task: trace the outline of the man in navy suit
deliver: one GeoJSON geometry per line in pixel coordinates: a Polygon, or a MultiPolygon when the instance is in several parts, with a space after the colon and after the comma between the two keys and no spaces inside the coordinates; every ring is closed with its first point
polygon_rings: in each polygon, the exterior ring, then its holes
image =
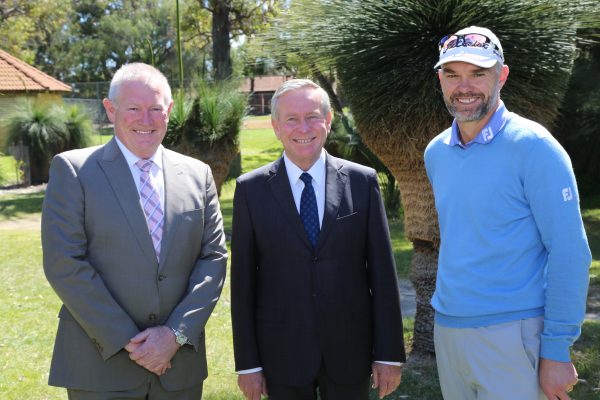
{"type": "Polygon", "coordinates": [[[399,293],[386,216],[374,170],[327,154],[323,147],[331,127],[332,114],[327,93],[310,80],[289,80],[279,88],[272,99],[272,127],[285,148],[282,158],[238,178],[234,199],[232,243],[231,292],[234,347],[238,384],[247,399],[258,400],[263,394],[274,400],[316,399],[317,389],[322,400],[368,400],[370,374],[381,398],[395,390],[401,380],[401,363],[405,361],[399,293]]]}

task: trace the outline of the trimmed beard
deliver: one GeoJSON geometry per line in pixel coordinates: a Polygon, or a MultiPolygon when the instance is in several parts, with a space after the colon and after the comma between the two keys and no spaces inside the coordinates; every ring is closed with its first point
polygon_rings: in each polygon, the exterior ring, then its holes
{"type": "MultiPolygon", "coordinates": [[[[477,108],[467,113],[463,111],[458,111],[453,100],[454,95],[448,99],[444,97],[444,101],[448,111],[456,120],[458,122],[467,122],[478,121],[484,118],[489,112],[492,106],[498,103],[499,97],[499,90],[495,90],[492,96],[488,97],[487,101],[482,102],[477,108]]],[[[468,96],[471,93],[467,93],[468,96]]]]}

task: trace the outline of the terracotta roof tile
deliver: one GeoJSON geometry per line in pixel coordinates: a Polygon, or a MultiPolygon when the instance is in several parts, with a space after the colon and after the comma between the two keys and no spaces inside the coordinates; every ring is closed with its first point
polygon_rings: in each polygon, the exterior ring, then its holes
{"type": "Polygon", "coordinates": [[[22,92],[26,91],[39,92],[71,92],[72,90],[70,86],[46,74],[34,67],[14,57],[0,49],[0,92],[22,92]]]}

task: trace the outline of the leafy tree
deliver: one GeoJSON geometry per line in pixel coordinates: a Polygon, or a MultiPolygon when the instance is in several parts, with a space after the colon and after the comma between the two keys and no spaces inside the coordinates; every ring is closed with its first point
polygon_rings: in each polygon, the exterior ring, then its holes
{"type": "Polygon", "coordinates": [[[71,9],[69,1],[65,4],[59,0],[14,0],[0,2],[0,35],[3,39],[0,46],[11,54],[28,63],[33,64],[46,71],[52,72],[44,68],[52,66],[53,58],[49,56],[56,39],[55,33],[60,31],[61,27],[68,22],[67,16],[71,9]]]}
{"type": "Polygon", "coordinates": [[[185,20],[184,26],[195,34],[192,37],[192,42],[198,41],[203,48],[207,49],[209,44],[212,43],[211,51],[213,76],[215,80],[224,80],[230,78],[233,74],[233,68],[231,58],[231,40],[235,41],[243,37],[247,39],[252,37],[258,33],[263,32],[269,27],[269,21],[278,13],[280,0],[197,0],[189,9],[190,17],[185,20]]]}
{"type": "Polygon", "coordinates": [[[92,132],[92,127],[89,117],[77,105],[66,108],[62,105],[55,105],[51,106],[25,100],[6,120],[8,128],[7,145],[14,144],[22,144],[28,147],[31,178],[31,183],[36,184],[47,182],[50,162],[52,156],[63,151],[87,146],[92,132]]]}
{"type": "Polygon", "coordinates": [[[501,94],[508,108],[551,127],[565,90],[572,65],[578,21],[599,21],[597,0],[583,0],[576,2],[561,0],[550,2],[539,0],[392,0],[295,0],[271,36],[271,44],[281,50],[282,57],[296,52],[318,65],[328,65],[335,70],[363,140],[393,173],[400,185],[405,221],[405,234],[413,242],[414,254],[411,264],[411,279],[417,293],[417,312],[414,328],[413,354],[433,353],[433,313],[429,301],[435,285],[439,240],[439,232],[432,192],[424,170],[423,151],[430,139],[450,125],[450,119],[443,102],[437,79],[432,68],[438,57],[437,45],[440,38],[461,28],[473,25],[486,26],[501,38],[511,75],[501,94]]]}

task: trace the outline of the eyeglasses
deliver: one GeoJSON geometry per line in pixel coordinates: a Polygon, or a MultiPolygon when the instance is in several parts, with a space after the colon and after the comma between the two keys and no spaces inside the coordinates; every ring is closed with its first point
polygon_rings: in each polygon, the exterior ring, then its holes
{"type": "Polygon", "coordinates": [[[440,41],[438,45],[439,50],[442,54],[451,49],[457,47],[477,47],[487,49],[491,46],[495,53],[503,59],[500,49],[486,36],[482,34],[472,34],[454,35],[445,35],[440,41]]]}

